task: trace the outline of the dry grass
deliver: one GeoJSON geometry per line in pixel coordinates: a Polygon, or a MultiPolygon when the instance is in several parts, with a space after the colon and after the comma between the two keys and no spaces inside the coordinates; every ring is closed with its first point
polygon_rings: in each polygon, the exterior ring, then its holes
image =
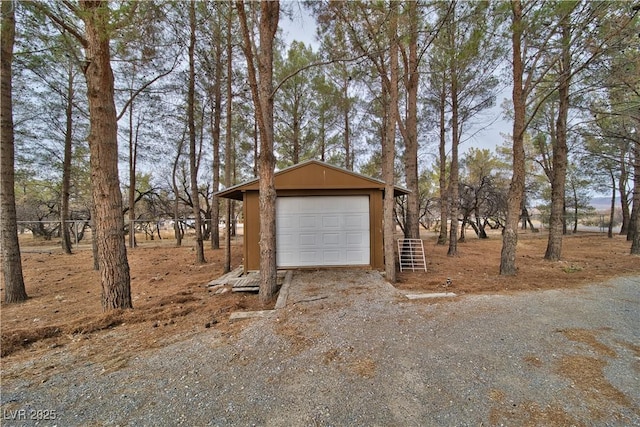
{"type": "Polygon", "coordinates": [[[533,355],[529,355],[525,357],[524,356],[524,361],[529,365],[533,367],[539,368],[543,366],[543,363],[537,356],[533,355]]]}
{"type": "Polygon", "coordinates": [[[324,353],[323,360],[323,364],[327,365],[333,362],[340,361],[341,359],[340,353],[339,349],[335,348],[332,348],[324,353]]]}
{"type": "Polygon", "coordinates": [[[436,245],[436,239],[431,233],[425,241],[425,248],[428,272],[407,272],[399,273],[397,287],[407,290],[436,292],[451,291],[459,294],[472,293],[489,293],[573,287],[621,276],[636,275],[640,274],[640,257],[630,255],[630,244],[623,235],[608,239],[604,233],[583,233],[565,236],[561,261],[554,262],[543,260],[548,236],[544,233],[519,234],[516,263],[518,270],[517,276],[499,276],[501,242],[499,234],[492,234],[488,240],[467,239],[467,243],[458,243],[458,256],[452,257],[447,256],[447,246],[436,245]]]}
{"type": "MultiPolygon", "coordinates": [[[[10,305],[2,304],[2,362],[23,358],[35,358],[39,355],[62,347],[75,352],[90,343],[92,357],[107,360],[115,358],[114,353],[129,354],[180,340],[212,326],[224,334],[232,333],[241,327],[228,322],[229,313],[238,310],[254,310],[268,308],[261,305],[256,294],[228,292],[217,296],[207,290],[206,283],[221,275],[225,251],[206,249],[207,265],[195,265],[195,251],[190,247],[178,247],[163,244],[129,249],[128,254],[131,273],[131,286],[134,309],[103,313],[101,308],[99,274],[92,270],[92,255],[90,250],[78,250],[72,255],[65,255],[55,248],[35,250],[29,245],[23,252],[23,270],[29,299],[23,303],[10,305]]],[[[232,247],[232,265],[240,265],[242,247],[232,247]]]]}
{"type": "Polygon", "coordinates": [[[356,360],[350,366],[351,371],[360,376],[366,378],[370,378],[374,376],[376,372],[377,366],[376,362],[372,359],[368,357],[356,360]]]}
{"type": "Polygon", "coordinates": [[[626,395],[612,385],[605,377],[603,370],[607,362],[596,358],[580,355],[567,355],[562,358],[558,367],[558,372],[572,380],[575,385],[582,390],[592,399],[598,401],[613,401],[623,406],[632,407],[632,403],[626,395]]]}
{"type": "MultiPolygon", "coordinates": [[[[164,241],[128,250],[134,309],[103,314],[100,303],[100,286],[98,273],[92,270],[92,257],[90,249],[77,249],[73,255],[65,255],[55,246],[23,245],[23,268],[29,300],[21,304],[7,305],[3,303],[1,308],[2,356],[3,364],[13,360],[36,359],[53,351],[63,351],[81,355],[93,361],[119,360],[121,364],[141,351],[179,341],[210,327],[218,331],[223,337],[238,332],[244,323],[229,323],[228,318],[232,311],[264,309],[255,294],[231,293],[216,295],[208,291],[205,285],[222,274],[224,251],[206,249],[207,265],[196,265],[193,248],[186,246],[178,248],[164,241]]],[[[424,291],[443,291],[448,277],[452,282],[446,289],[460,294],[489,292],[493,293],[578,286],[614,277],[640,273],[638,258],[629,255],[629,244],[620,236],[610,240],[601,234],[582,234],[566,237],[562,262],[547,262],[542,259],[546,242],[545,234],[526,234],[521,236],[518,246],[518,275],[514,277],[500,277],[498,271],[501,244],[499,234],[485,240],[469,239],[467,243],[459,244],[459,256],[446,257],[447,248],[435,245],[433,234],[428,235],[425,246],[428,260],[428,273],[400,273],[397,286],[404,289],[424,291]]],[[[291,340],[294,351],[302,351],[309,345],[307,333],[302,334],[283,319],[277,330],[291,340]]],[[[242,246],[236,244],[233,248],[232,266],[241,264],[242,246]]],[[[364,376],[376,368],[363,363],[353,367],[364,376]]],[[[34,374],[56,370],[43,362],[42,366],[34,368],[34,374]]],[[[593,345],[595,336],[573,335],[593,345]]],[[[328,354],[325,361],[332,361],[338,355],[328,354]]]]}
{"type": "MultiPolygon", "coordinates": [[[[275,331],[281,336],[288,340],[289,344],[288,351],[290,355],[297,355],[311,347],[316,339],[319,339],[323,334],[315,328],[314,323],[308,323],[304,325],[301,325],[290,318],[286,314],[278,318],[278,321],[275,327],[275,331]]],[[[298,310],[296,311],[299,313],[302,311],[298,310]]]]}
{"type": "Polygon", "coordinates": [[[597,340],[597,336],[602,331],[597,331],[581,329],[569,329],[558,331],[563,333],[568,340],[583,343],[593,348],[598,353],[601,355],[613,358],[617,357],[617,353],[610,347],[597,340]]]}

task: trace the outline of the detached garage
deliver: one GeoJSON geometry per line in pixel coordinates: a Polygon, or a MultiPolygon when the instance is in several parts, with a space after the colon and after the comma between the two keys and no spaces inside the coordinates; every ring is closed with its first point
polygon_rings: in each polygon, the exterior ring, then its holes
{"type": "MultiPolygon", "coordinates": [[[[276,205],[276,257],[278,268],[299,268],[358,266],[380,269],[384,268],[382,221],[384,182],[312,159],[275,173],[274,179],[277,194],[276,205]]],[[[259,270],[259,183],[256,179],[219,192],[217,196],[243,201],[244,227],[244,271],[259,270]]],[[[395,197],[409,192],[396,186],[394,193],[395,197]]]]}

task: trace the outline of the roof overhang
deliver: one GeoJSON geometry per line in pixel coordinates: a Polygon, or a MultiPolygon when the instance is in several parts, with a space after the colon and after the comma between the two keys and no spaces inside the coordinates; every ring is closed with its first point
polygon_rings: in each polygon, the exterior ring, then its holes
{"type": "MultiPolygon", "coordinates": [[[[317,160],[309,160],[278,171],[274,175],[274,179],[276,190],[331,190],[376,189],[384,190],[386,185],[384,181],[373,178],[317,160]],[[302,181],[303,176],[307,184],[303,185],[296,184],[302,181]],[[332,172],[329,177],[324,171],[332,172]],[[289,178],[288,182],[285,177],[289,178]]],[[[244,183],[236,185],[215,193],[217,197],[239,200],[243,200],[244,193],[259,190],[259,179],[254,179],[244,183]]],[[[410,191],[402,187],[394,186],[394,198],[411,193],[410,191]]]]}

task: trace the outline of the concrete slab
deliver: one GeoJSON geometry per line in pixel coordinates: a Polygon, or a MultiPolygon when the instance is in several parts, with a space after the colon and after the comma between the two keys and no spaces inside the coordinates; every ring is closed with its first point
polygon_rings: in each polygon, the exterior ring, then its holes
{"type": "Polygon", "coordinates": [[[259,311],[255,311],[235,312],[231,313],[229,320],[231,322],[247,319],[254,318],[263,318],[268,317],[276,311],[273,310],[263,310],[259,311]]]}
{"type": "Polygon", "coordinates": [[[457,297],[457,294],[450,292],[445,292],[443,293],[431,293],[409,294],[405,294],[405,297],[412,300],[418,299],[437,298],[457,297]]]}

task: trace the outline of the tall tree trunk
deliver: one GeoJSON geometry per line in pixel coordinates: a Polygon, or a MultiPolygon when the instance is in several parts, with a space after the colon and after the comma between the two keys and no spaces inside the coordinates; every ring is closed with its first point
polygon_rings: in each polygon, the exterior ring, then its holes
{"type": "Polygon", "coordinates": [[[627,191],[627,187],[629,172],[627,168],[625,153],[621,148],[621,153],[619,161],[620,167],[620,177],[618,183],[618,189],[620,196],[622,218],[622,222],[620,231],[620,235],[628,235],[629,228],[630,214],[629,200],[627,191]]]}
{"type": "Polygon", "coordinates": [[[299,101],[297,98],[294,102],[295,104],[293,110],[294,111],[293,118],[293,154],[292,158],[293,164],[298,164],[300,160],[300,141],[301,125],[299,115],[299,101]]]}
{"type": "Polygon", "coordinates": [[[633,155],[634,180],[633,187],[633,209],[631,214],[627,239],[632,241],[631,250],[631,254],[636,255],[640,255],[640,141],[639,137],[640,125],[640,117],[636,117],[637,124],[636,127],[636,138],[634,142],[633,155]]]}
{"type": "MultiPolygon", "coordinates": [[[[219,197],[215,195],[220,186],[220,138],[222,107],[222,97],[223,63],[222,58],[223,50],[222,31],[216,30],[215,51],[216,63],[215,67],[213,91],[213,120],[211,134],[212,132],[213,146],[213,191],[211,221],[211,245],[212,249],[220,249],[220,244],[219,222],[220,218],[220,204],[219,197]]],[[[230,76],[227,80],[231,80],[230,76]]]]}
{"type": "MultiPolygon", "coordinates": [[[[219,142],[220,138],[220,118],[214,119],[219,123],[213,125],[214,129],[217,127],[217,137],[214,137],[213,150],[213,181],[212,185],[213,191],[211,211],[211,236],[210,240],[212,249],[220,249],[220,235],[219,231],[220,209],[220,199],[216,194],[220,188],[220,146],[219,142]]],[[[216,117],[219,113],[215,113],[216,117]]]]}
{"type": "Polygon", "coordinates": [[[465,216],[464,215],[460,225],[460,235],[459,239],[458,239],[460,243],[465,243],[466,241],[466,226],[469,222],[469,218],[465,216]]]}
{"type": "Polygon", "coordinates": [[[352,170],[352,159],[350,141],[350,123],[349,119],[350,107],[350,103],[348,95],[348,89],[350,78],[346,72],[346,67],[345,70],[345,75],[343,87],[343,94],[344,106],[343,110],[344,132],[345,165],[345,169],[352,170]]]}
{"type": "Polygon", "coordinates": [[[609,218],[608,233],[608,238],[613,238],[613,224],[615,216],[616,191],[616,183],[615,176],[611,170],[610,175],[612,182],[612,192],[610,212],[609,218]]]}
{"type": "Polygon", "coordinates": [[[80,4],[86,32],[86,57],[88,61],[85,71],[90,115],[90,127],[89,140],[93,201],[95,208],[95,222],[102,289],[102,306],[104,310],[132,308],[130,285],[130,275],[124,236],[124,222],[118,168],[117,122],[114,99],[114,80],[110,60],[109,31],[109,7],[107,1],[95,1],[81,0],[80,4]]]}
{"type": "Polygon", "coordinates": [[[534,226],[531,220],[531,217],[528,211],[526,198],[523,197],[522,204],[521,218],[522,220],[522,229],[525,230],[527,229],[527,223],[529,228],[532,232],[536,232],[538,231],[534,226]]]}
{"type": "MultiPolygon", "coordinates": [[[[459,165],[458,163],[459,133],[458,88],[457,72],[458,74],[456,55],[454,52],[451,56],[450,71],[450,91],[452,114],[452,122],[451,127],[452,137],[451,166],[449,184],[449,206],[450,228],[448,256],[457,256],[458,231],[459,227],[458,218],[459,194],[459,165]]],[[[450,46],[455,46],[455,35],[457,31],[455,27],[455,6],[452,10],[449,25],[450,46]]]]}
{"type": "MultiPolygon", "coordinates": [[[[203,242],[209,239],[210,231],[209,225],[211,218],[211,208],[205,194],[201,194],[198,189],[198,194],[199,196],[198,201],[200,208],[201,218],[201,226],[203,242]],[[200,204],[204,202],[204,207],[200,204]]],[[[206,103],[202,103],[202,108],[199,116],[201,119],[197,121],[198,128],[196,131],[197,138],[196,159],[195,170],[199,171],[203,153],[205,129],[206,103]]]]}
{"type": "Polygon", "coordinates": [[[574,205],[574,215],[573,234],[577,233],[578,224],[579,206],[578,204],[579,202],[577,194],[576,189],[577,188],[573,187],[574,205]]]}
{"type": "Polygon", "coordinates": [[[260,35],[260,50],[258,56],[258,67],[260,79],[258,85],[259,100],[261,105],[260,112],[260,141],[259,168],[260,184],[259,188],[260,224],[261,284],[259,292],[259,299],[264,303],[271,301],[275,296],[277,289],[276,236],[276,192],[274,180],[275,159],[274,152],[273,127],[274,115],[273,80],[273,51],[275,35],[277,30],[279,17],[279,2],[262,1],[261,6],[260,35]]]}
{"type": "MultiPolygon", "coordinates": [[[[225,153],[225,185],[227,189],[232,186],[232,150],[232,73],[233,69],[232,62],[233,49],[232,36],[232,31],[233,15],[230,7],[228,13],[226,46],[227,52],[227,76],[226,93],[227,97],[226,114],[226,130],[225,153]]],[[[224,272],[227,273],[231,271],[231,239],[232,203],[231,199],[227,198],[225,200],[226,215],[225,220],[225,251],[224,272]]]]}
{"type": "Polygon", "coordinates": [[[244,2],[238,1],[237,6],[243,34],[243,50],[247,60],[249,81],[255,107],[260,139],[260,149],[258,161],[259,185],[260,231],[259,245],[260,249],[260,281],[259,298],[264,305],[273,299],[277,290],[276,236],[275,219],[276,191],[274,181],[275,159],[274,152],[273,129],[273,53],[275,35],[278,27],[280,1],[262,1],[259,27],[260,39],[259,50],[257,54],[258,66],[258,77],[254,63],[254,57],[246,15],[244,9],[244,2]]]}
{"type": "Polygon", "coordinates": [[[440,245],[445,245],[447,241],[448,232],[449,198],[447,186],[446,149],[446,94],[446,80],[443,76],[442,86],[440,90],[439,109],[439,177],[440,201],[440,219],[441,224],[437,244],[440,245]]]}
{"type": "Polygon", "coordinates": [[[90,211],[91,218],[90,223],[90,227],[92,231],[92,247],[93,271],[99,271],[100,267],[98,249],[98,245],[97,228],[95,222],[96,213],[95,212],[95,207],[93,202],[91,202],[90,211]]]}
{"type": "Polygon", "coordinates": [[[410,0],[407,4],[407,10],[409,22],[409,35],[408,44],[409,49],[408,62],[406,67],[408,71],[407,88],[407,105],[406,128],[407,138],[405,142],[405,171],[407,188],[410,192],[407,197],[407,211],[405,221],[405,238],[420,238],[419,209],[418,164],[417,158],[418,154],[417,105],[419,80],[417,47],[418,33],[418,21],[417,2],[410,0]]]}
{"type": "Polygon", "coordinates": [[[324,108],[320,111],[319,123],[320,145],[320,159],[323,163],[325,161],[326,143],[326,121],[325,112],[324,108]]]}
{"type": "MultiPolygon", "coordinates": [[[[133,99],[129,105],[129,185],[128,199],[129,207],[128,215],[129,221],[129,248],[136,248],[135,229],[135,202],[136,174],[137,152],[137,132],[134,138],[134,113],[133,115],[134,106],[133,99]]],[[[133,97],[133,90],[130,90],[131,100],[133,97]]]]}
{"type": "Polygon", "coordinates": [[[180,247],[182,243],[182,234],[180,224],[179,201],[180,203],[179,192],[179,188],[177,184],[176,177],[177,169],[182,149],[182,140],[181,140],[178,147],[178,152],[175,159],[173,163],[172,174],[172,186],[174,194],[173,216],[174,222],[174,235],[176,239],[176,246],[180,247]]]}
{"type": "Polygon", "coordinates": [[[387,119],[386,128],[386,134],[383,139],[382,156],[382,171],[385,188],[383,211],[385,274],[386,280],[392,283],[396,283],[395,236],[396,224],[394,220],[394,209],[395,205],[394,190],[395,184],[394,179],[395,141],[397,116],[396,116],[398,100],[398,42],[397,37],[398,11],[396,2],[390,2],[389,7],[390,20],[389,33],[390,51],[389,49],[390,73],[388,95],[388,108],[386,108],[387,119]]]}
{"type": "Polygon", "coordinates": [[[259,146],[258,123],[258,117],[254,111],[254,130],[253,134],[254,144],[253,143],[254,152],[253,161],[254,159],[253,170],[253,177],[256,178],[258,177],[258,163],[259,149],[258,151],[259,146]]]}
{"type": "Polygon", "coordinates": [[[69,219],[69,203],[71,175],[71,169],[73,125],[74,81],[73,64],[70,59],[69,64],[67,86],[67,103],[65,111],[66,121],[64,148],[61,200],[60,214],[62,237],[61,241],[63,253],[72,254],[72,246],[68,223],[69,219]]]}
{"type": "Polygon", "coordinates": [[[523,75],[524,69],[523,65],[521,47],[523,31],[522,14],[522,6],[520,0],[511,1],[512,11],[512,69],[514,82],[512,96],[514,111],[513,134],[513,171],[507,199],[507,215],[503,232],[503,242],[501,252],[500,275],[515,275],[517,271],[516,264],[516,248],[518,238],[517,234],[523,196],[524,197],[525,169],[524,135],[526,128],[525,116],[526,110],[526,98],[523,83],[523,75]]]}
{"type": "Polygon", "coordinates": [[[0,183],[0,225],[2,252],[3,286],[5,290],[5,303],[12,303],[25,301],[27,297],[23,276],[17,226],[14,181],[14,131],[12,109],[12,69],[13,49],[15,41],[15,2],[1,2],[1,35],[0,47],[1,51],[0,98],[1,107],[0,112],[1,131],[0,140],[0,164],[1,168],[0,183]]]}
{"type": "Polygon", "coordinates": [[[206,263],[204,252],[202,225],[197,177],[198,171],[197,163],[196,139],[195,116],[195,60],[194,55],[195,51],[196,37],[195,1],[191,0],[189,8],[190,35],[189,50],[189,72],[187,116],[188,114],[189,140],[190,181],[194,220],[196,247],[196,264],[202,264],[206,263]]]}
{"type": "Polygon", "coordinates": [[[562,55],[560,63],[561,69],[559,77],[558,95],[559,99],[558,117],[556,123],[556,138],[552,140],[555,144],[553,148],[553,168],[552,177],[550,227],[546,252],[544,258],[555,262],[561,258],[563,234],[566,226],[564,216],[566,175],[568,159],[567,134],[567,121],[569,106],[569,92],[571,72],[571,57],[569,49],[571,40],[569,14],[561,19],[560,25],[562,29],[562,55]]]}
{"type": "Polygon", "coordinates": [[[481,216],[479,207],[479,203],[476,203],[475,212],[474,217],[475,215],[475,222],[477,230],[477,234],[480,239],[487,239],[488,237],[485,230],[485,226],[481,219],[481,216]]]}

